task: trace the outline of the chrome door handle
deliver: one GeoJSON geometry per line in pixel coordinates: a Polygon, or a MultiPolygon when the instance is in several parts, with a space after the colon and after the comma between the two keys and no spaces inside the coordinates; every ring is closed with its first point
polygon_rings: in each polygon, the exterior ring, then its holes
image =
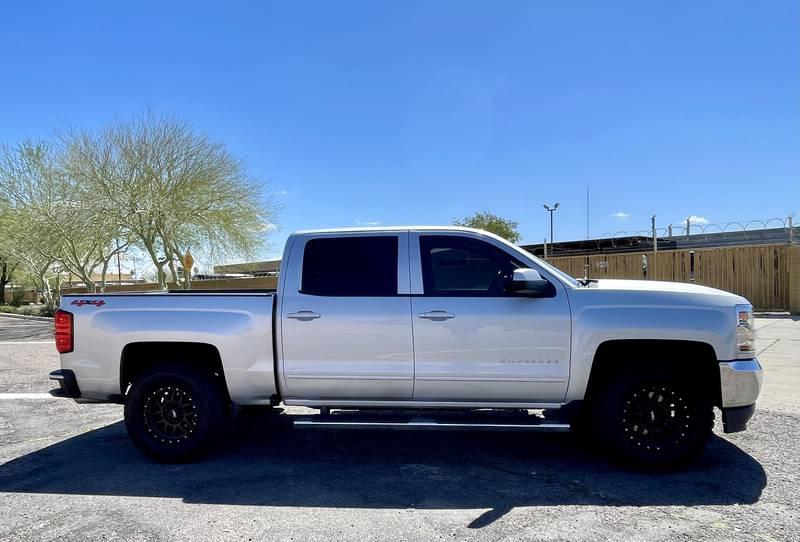
{"type": "Polygon", "coordinates": [[[294,319],[302,321],[308,321],[320,318],[321,315],[312,311],[308,310],[302,310],[294,313],[290,313],[286,315],[287,318],[294,319]]]}
{"type": "Polygon", "coordinates": [[[420,313],[418,315],[419,318],[427,319],[435,321],[441,321],[449,319],[455,318],[455,315],[446,311],[442,310],[434,310],[426,312],[420,313]]]}

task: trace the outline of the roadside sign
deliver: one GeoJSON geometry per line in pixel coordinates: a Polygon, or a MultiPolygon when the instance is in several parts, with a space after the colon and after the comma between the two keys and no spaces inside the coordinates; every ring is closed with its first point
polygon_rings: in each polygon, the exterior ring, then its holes
{"type": "Polygon", "coordinates": [[[183,259],[183,262],[184,270],[188,270],[190,272],[193,267],[194,263],[194,260],[192,255],[190,251],[189,252],[188,250],[183,259]]]}

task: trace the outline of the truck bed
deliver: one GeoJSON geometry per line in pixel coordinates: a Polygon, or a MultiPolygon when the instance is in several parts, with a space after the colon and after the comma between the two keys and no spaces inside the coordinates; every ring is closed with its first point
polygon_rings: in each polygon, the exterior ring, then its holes
{"type": "Polygon", "coordinates": [[[277,393],[272,335],[275,293],[264,291],[207,291],[189,290],[180,292],[146,292],[64,295],[60,307],[73,314],[74,338],[73,352],[62,354],[62,368],[72,370],[81,384],[81,396],[85,399],[99,401],[113,400],[124,393],[120,367],[125,361],[125,350],[146,345],[152,357],[158,357],[160,352],[165,352],[166,361],[188,361],[194,363],[208,363],[208,359],[193,359],[191,344],[210,345],[224,368],[224,377],[232,400],[240,404],[268,404],[277,393]],[[174,342],[189,346],[184,350],[179,350],[176,358],[174,342]]]}

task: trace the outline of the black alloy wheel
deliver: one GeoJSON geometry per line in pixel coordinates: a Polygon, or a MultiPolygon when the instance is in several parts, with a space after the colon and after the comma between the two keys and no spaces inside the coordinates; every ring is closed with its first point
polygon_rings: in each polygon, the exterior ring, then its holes
{"type": "Polygon", "coordinates": [[[194,459],[208,451],[224,432],[229,422],[230,404],[222,384],[207,371],[189,364],[165,363],[150,367],[135,379],[125,404],[125,422],[128,433],[136,447],[149,456],[159,461],[174,462],[194,459]]]}
{"type": "Polygon", "coordinates": [[[622,419],[624,429],[632,443],[646,451],[658,452],[679,448],[682,441],[686,439],[691,426],[691,416],[688,402],[682,394],[671,387],[650,384],[642,386],[630,395],[623,408],[622,419]]]}
{"type": "Polygon", "coordinates": [[[178,443],[191,437],[197,425],[197,408],[191,393],[179,385],[171,385],[157,388],[148,394],[144,403],[144,414],[145,422],[148,432],[163,443],[168,444],[178,443]]]}
{"type": "Polygon", "coordinates": [[[592,442],[599,446],[610,458],[638,468],[662,470],[686,465],[700,454],[712,432],[714,417],[711,392],[692,380],[690,375],[641,369],[610,374],[598,388],[592,391],[592,397],[586,406],[592,442]]]}

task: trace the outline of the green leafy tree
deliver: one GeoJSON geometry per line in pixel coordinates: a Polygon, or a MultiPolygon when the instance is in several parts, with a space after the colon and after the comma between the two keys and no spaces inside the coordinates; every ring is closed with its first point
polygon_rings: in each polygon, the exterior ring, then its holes
{"type": "Polygon", "coordinates": [[[5,292],[6,286],[11,280],[15,269],[18,263],[13,256],[13,249],[10,237],[10,228],[13,223],[11,214],[6,204],[0,198],[0,305],[5,304],[6,300],[5,292]]]}
{"type": "Polygon", "coordinates": [[[208,262],[221,258],[252,258],[264,245],[268,234],[273,230],[277,207],[265,192],[265,184],[251,176],[243,162],[223,144],[193,130],[184,120],[147,113],[126,122],[119,120],[98,131],[69,131],[55,141],[26,141],[14,146],[0,146],[0,287],[9,281],[13,268],[31,278],[49,303],[52,290],[57,297],[61,277],[67,273],[80,279],[90,292],[105,288],[107,271],[118,254],[130,251],[151,259],[160,286],[178,282],[180,262],[188,251],[208,262]]]}
{"type": "Polygon", "coordinates": [[[123,233],[119,225],[108,217],[94,213],[91,203],[94,197],[93,187],[81,183],[67,175],[61,166],[63,150],[46,142],[26,141],[14,147],[3,147],[0,151],[0,204],[3,210],[1,217],[6,248],[35,280],[36,286],[49,298],[49,278],[56,263],[64,270],[80,278],[91,293],[104,286],[107,268],[112,258],[127,246],[127,241],[118,242],[123,233]],[[97,283],[93,273],[101,268],[101,280],[97,283]]]}
{"type": "Polygon", "coordinates": [[[522,237],[517,230],[518,222],[500,217],[488,211],[477,212],[473,215],[460,220],[455,220],[454,225],[479,229],[493,233],[513,243],[518,243],[522,237]]]}
{"type": "Polygon", "coordinates": [[[6,300],[5,292],[6,286],[11,280],[17,264],[9,261],[0,253],[0,305],[5,304],[6,300]]]}
{"type": "Polygon", "coordinates": [[[231,153],[225,145],[193,130],[187,122],[170,116],[161,116],[149,112],[130,121],[114,123],[97,132],[72,132],[64,137],[65,152],[64,171],[82,186],[90,186],[94,197],[86,202],[93,208],[91,215],[100,216],[121,227],[132,244],[149,257],[156,270],[157,280],[162,287],[166,286],[169,274],[173,283],[178,281],[177,266],[188,251],[205,260],[240,257],[251,258],[264,246],[267,235],[273,228],[276,206],[265,192],[265,184],[251,176],[242,160],[231,153]]]}

